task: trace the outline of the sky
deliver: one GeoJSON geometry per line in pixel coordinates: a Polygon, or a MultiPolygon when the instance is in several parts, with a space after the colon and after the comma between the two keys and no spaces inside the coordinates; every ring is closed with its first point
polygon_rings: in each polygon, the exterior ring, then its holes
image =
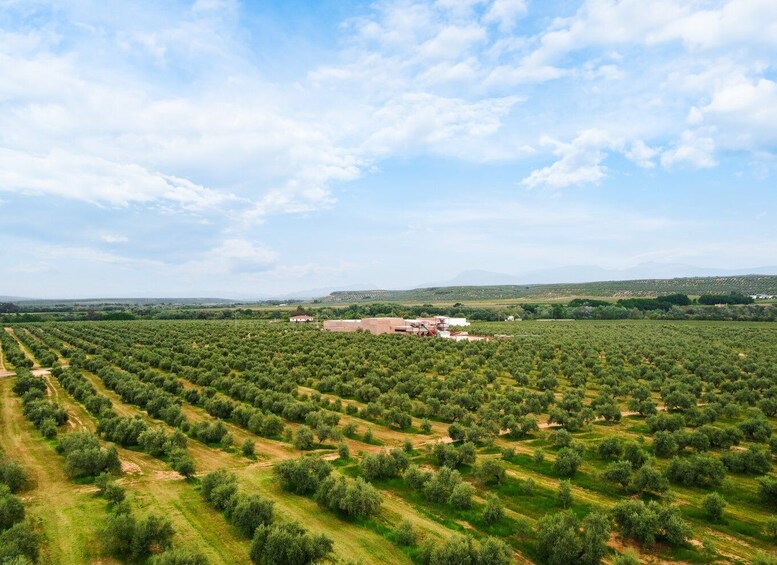
{"type": "Polygon", "coordinates": [[[151,296],[269,297],[311,288],[405,288],[475,269],[516,274],[579,264],[622,270],[645,263],[669,263],[731,270],[777,265],[777,3],[773,0],[327,0],[170,0],[164,1],[0,0],[0,295],[52,298],[151,296]]]}

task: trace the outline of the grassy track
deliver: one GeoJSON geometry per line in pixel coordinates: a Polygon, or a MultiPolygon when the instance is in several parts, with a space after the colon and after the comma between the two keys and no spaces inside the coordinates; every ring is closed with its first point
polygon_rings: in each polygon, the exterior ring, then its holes
{"type": "Polygon", "coordinates": [[[98,532],[105,515],[105,503],[91,493],[92,489],[74,485],[69,481],[53,448],[24,418],[21,411],[21,401],[12,393],[13,379],[1,379],[0,384],[0,441],[5,452],[10,454],[29,472],[35,488],[23,494],[28,512],[40,526],[45,537],[45,543],[40,562],[56,564],[109,563],[114,561],[100,556],[98,532]]]}
{"type": "Polygon", "coordinates": [[[15,332],[12,328],[6,328],[6,330],[16,341],[19,347],[28,359],[29,358],[33,363],[33,369],[42,368],[38,361],[34,356],[27,346],[19,339],[15,332]]]}

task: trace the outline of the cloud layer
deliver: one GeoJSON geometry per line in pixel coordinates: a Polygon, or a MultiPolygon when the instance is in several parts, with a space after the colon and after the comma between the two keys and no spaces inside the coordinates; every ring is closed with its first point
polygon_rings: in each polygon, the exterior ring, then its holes
{"type": "MultiPolygon", "coordinates": [[[[183,272],[206,281],[210,265],[246,278],[245,285],[261,286],[272,273],[313,278],[355,270],[367,281],[369,261],[351,261],[349,254],[366,255],[356,243],[300,237],[308,218],[339,223],[353,202],[388,201],[394,193],[406,200],[382,211],[393,216],[421,204],[420,193],[443,190],[519,200],[538,193],[537,213],[546,213],[559,198],[595,197],[611,182],[624,194],[647,178],[702,179],[708,170],[730,179],[739,179],[742,159],[760,182],[772,175],[777,147],[777,4],[770,0],[655,0],[647,10],[643,0],[581,0],[573,3],[518,0],[384,0],[340,12],[336,20],[276,6],[227,0],[116,3],[21,0],[0,6],[0,205],[21,210],[15,220],[33,222],[47,205],[64,209],[95,228],[77,233],[48,226],[24,233],[9,223],[0,235],[21,287],[52,262],[46,248],[93,250],[76,256],[77,261],[104,264],[119,245],[126,263],[172,277],[183,272]],[[445,168],[500,172],[492,182],[457,186],[457,180],[416,184],[434,174],[424,163],[446,163],[445,168]],[[273,27],[287,30],[290,39],[280,48],[264,37],[273,27]],[[17,261],[12,249],[26,246],[39,256],[17,261]]],[[[386,256],[397,251],[384,241],[386,256]]]]}

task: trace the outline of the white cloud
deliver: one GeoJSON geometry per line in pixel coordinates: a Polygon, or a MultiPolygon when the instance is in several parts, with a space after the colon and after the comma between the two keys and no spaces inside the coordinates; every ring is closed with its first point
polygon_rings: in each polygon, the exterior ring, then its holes
{"type": "Polygon", "coordinates": [[[741,76],[736,78],[715,91],[709,103],[698,108],[693,108],[688,121],[714,126],[721,132],[720,137],[722,142],[731,149],[757,150],[762,147],[774,147],[777,142],[777,82],[764,78],[751,81],[741,76]]]}
{"type": "Polygon", "coordinates": [[[184,274],[199,276],[218,277],[232,274],[265,272],[278,260],[278,254],[268,247],[242,238],[230,238],[224,240],[217,246],[203,253],[199,258],[180,265],[177,270],[184,274]]]}
{"type": "Polygon", "coordinates": [[[137,164],[112,162],[101,158],[75,154],[56,149],[45,155],[41,156],[0,148],[0,190],[36,195],[50,195],[116,206],[126,206],[132,203],[147,203],[159,200],[165,200],[179,204],[185,208],[194,210],[212,207],[232,197],[219,193],[181,178],[152,172],[137,164]]]}
{"type": "Polygon", "coordinates": [[[43,273],[51,270],[51,266],[44,262],[26,262],[24,263],[20,263],[9,267],[8,271],[11,273],[26,274],[26,275],[43,273]]]}
{"type": "MultiPolygon", "coordinates": [[[[370,155],[387,155],[425,149],[431,153],[450,154],[463,144],[478,139],[486,138],[500,128],[502,119],[520,99],[513,97],[483,100],[472,104],[460,99],[446,98],[426,93],[409,93],[396,99],[390,100],[373,114],[372,130],[363,145],[370,155]]],[[[483,152],[472,146],[469,158],[483,152]]]]}
{"type": "Polygon", "coordinates": [[[570,52],[583,50],[592,46],[641,44],[649,46],[678,41],[695,48],[718,48],[743,43],[761,42],[777,46],[777,4],[770,0],[732,0],[717,3],[717,7],[706,9],[694,3],[681,0],[653,0],[647,10],[643,0],[586,0],[574,16],[555,20],[553,27],[541,35],[539,47],[531,54],[530,60],[546,64],[559,60],[570,52]]]}
{"type": "Polygon", "coordinates": [[[552,146],[554,154],[560,157],[556,162],[549,166],[534,170],[521,183],[530,188],[541,186],[556,189],[574,185],[600,182],[606,175],[606,168],[602,163],[606,157],[606,151],[617,147],[619,143],[603,130],[588,130],[580,133],[571,143],[565,143],[546,137],[541,141],[542,145],[552,146]]]}
{"type": "Polygon", "coordinates": [[[109,233],[103,233],[99,235],[99,239],[103,242],[111,244],[124,243],[129,242],[129,238],[124,235],[109,233]]]}
{"type": "Polygon", "coordinates": [[[484,23],[497,24],[502,32],[511,32],[515,26],[518,19],[527,13],[527,8],[525,0],[495,0],[483,18],[484,23]]]}
{"type": "Polygon", "coordinates": [[[665,167],[683,166],[684,165],[694,168],[709,168],[715,166],[716,162],[713,155],[715,148],[714,140],[710,136],[698,131],[685,130],[682,134],[680,139],[673,148],[668,149],[661,154],[661,164],[665,167]]]}
{"type": "Polygon", "coordinates": [[[453,25],[444,27],[434,36],[419,46],[418,55],[424,59],[456,59],[467,53],[476,45],[484,41],[487,37],[486,32],[483,28],[477,25],[472,24],[467,26],[453,25]]]}
{"type": "Polygon", "coordinates": [[[631,144],[630,148],[626,151],[625,156],[634,163],[643,168],[654,168],[656,163],[652,160],[659,154],[659,151],[646,145],[642,140],[636,140],[631,144]]]}

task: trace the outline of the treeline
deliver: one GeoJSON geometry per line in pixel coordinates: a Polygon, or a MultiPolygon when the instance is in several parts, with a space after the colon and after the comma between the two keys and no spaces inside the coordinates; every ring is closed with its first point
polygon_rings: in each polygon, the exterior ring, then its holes
{"type": "MultiPolygon", "coordinates": [[[[737,293],[701,295],[698,299],[692,299],[686,294],[677,293],[653,298],[640,297],[619,299],[615,302],[596,299],[575,299],[566,304],[523,303],[515,306],[490,307],[470,306],[457,303],[451,306],[426,304],[420,305],[407,305],[392,303],[366,303],[340,307],[314,305],[303,310],[319,320],[334,319],[350,319],[370,317],[391,317],[412,318],[442,315],[453,317],[464,317],[474,321],[499,321],[511,316],[524,319],[557,319],[561,318],[592,319],[607,319],[646,318],[773,321],[777,315],[774,308],[763,306],[742,310],[720,312],[720,306],[741,306],[754,305],[754,300],[749,296],[737,293]],[[705,306],[716,307],[717,311],[710,308],[698,308],[705,306]]],[[[287,309],[251,308],[197,307],[183,306],[165,309],[142,307],[119,310],[93,310],[85,311],[74,308],[40,312],[14,310],[15,313],[0,314],[0,323],[21,323],[55,321],[110,321],[155,320],[285,320],[295,312],[287,309]]]]}

